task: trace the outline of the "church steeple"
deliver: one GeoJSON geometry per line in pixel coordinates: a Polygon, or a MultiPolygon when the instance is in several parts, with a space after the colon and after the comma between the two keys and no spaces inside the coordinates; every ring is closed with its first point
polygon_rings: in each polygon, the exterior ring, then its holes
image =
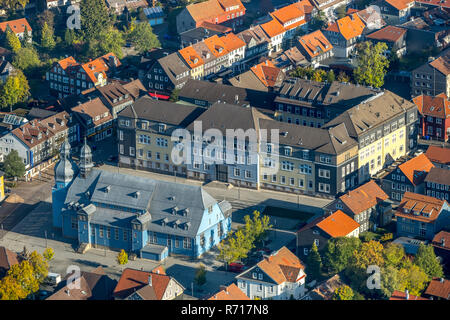
{"type": "Polygon", "coordinates": [[[80,173],[81,177],[86,178],[89,174],[93,166],[92,159],[92,154],[91,149],[87,144],[86,136],[84,139],[84,144],[81,149],[80,154],[80,161],[79,165],[80,173]]]}
{"type": "Polygon", "coordinates": [[[75,174],[76,169],[74,165],[70,159],[70,153],[71,147],[69,143],[66,139],[61,146],[60,153],[60,161],[56,164],[55,169],[55,181],[57,188],[67,186],[67,184],[71,182],[75,174]]]}

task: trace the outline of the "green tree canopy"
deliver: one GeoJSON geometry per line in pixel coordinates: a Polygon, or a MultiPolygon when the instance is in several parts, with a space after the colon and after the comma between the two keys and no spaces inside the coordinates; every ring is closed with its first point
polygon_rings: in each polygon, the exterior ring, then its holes
{"type": "Polygon", "coordinates": [[[196,271],[194,281],[198,286],[201,286],[205,284],[206,282],[206,274],[207,272],[205,266],[202,264],[200,264],[200,265],[196,271]]]}
{"type": "Polygon", "coordinates": [[[14,32],[12,32],[9,26],[9,24],[6,29],[6,43],[7,47],[15,53],[16,53],[20,50],[21,46],[21,43],[19,39],[14,32]]]}
{"type": "Polygon", "coordinates": [[[42,63],[41,62],[38,54],[34,48],[26,47],[24,47],[20,49],[19,50],[15,56],[14,56],[12,64],[17,68],[22,70],[28,75],[33,72],[36,68],[40,67],[42,63]]]}
{"type": "Polygon", "coordinates": [[[363,243],[359,249],[354,251],[352,264],[358,268],[365,270],[371,265],[376,265],[381,268],[384,264],[383,251],[383,245],[377,241],[371,241],[363,243]]]}
{"type": "Polygon", "coordinates": [[[55,46],[56,44],[54,38],[53,30],[52,28],[48,26],[47,22],[44,22],[44,23],[41,34],[41,45],[44,49],[48,50],[52,50],[55,46]]]}
{"type": "Polygon", "coordinates": [[[19,156],[17,150],[13,149],[4,159],[3,170],[5,173],[6,177],[10,178],[23,177],[25,173],[25,165],[22,160],[19,156]]]}
{"type": "Polygon", "coordinates": [[[335,289],[332,300],[352,300],[354,296],[354,293],[352,289],[347,285],[343,285],[335,289]]]}
{"type": "Polygon", "coordinates": [[[310,23],[313,30],[322,29],[327,25],[327,20],[325,15],[322,10],[320,10],[317,15],[312,18],[310,23]]]}
{"type": "Polygon", "coordinates": [[[0,102],[3,107],[8,107],[12,108],[16,103],[20,102],[24,102],[28,97],[30,88],[27,80],[23,73],[17,69],[15,74],[8,77],[5,83],[0,85],[0,102]]]}
{"type": "Polygon", "coordinates": [[[436,256],[432,245],[425,245],[421,242],[417,253],[413,262],[424,271],[430,278],[435,277],[443,278],[443,270],[442,266],[438,260],[436,256]]]}
{"type": "Polygon", "coordinates": [[[408,288],[410,294],[420,296],[421,293],[425,288],[429,281],[427,274],[416,265],[414,264],[409,268],[404,268],[400,269],[399,274],[399,278],[402,279],[401,285],[398,291],[403,291],[408,288]]]}
{"type": "Polygon", "coordinates": [[[335,81],[336,77],[334,72],[335,71],[331,70],[327,73],[326,79],[328,83],[333,83],[331,82],[335,81]]]}
{"type": "Polygon", "coordinates": [[[106,54],[112,51],[120,60],[123,56],[122,48],[125,44],[125,40],[123,36],[122,32],[113,27],[109,27],[99,33],[97,39],[89,41],[89,45],[88,56],[98,56],[106,54]]]}
{"type": "Polygon", "coordinates": [[[337,81],[344,83],[349,83],[350,81],[350,77],[344,72],[342,71],[338,74],[337,81]]]}
{"type": "Polygon", "coordinates": [[[9,276],[5,276],[4,278],[0,280],[0,300],[20,300],[26,298],[28,294],[25,290],[21,285],[20,282],[13,277],[9,276]]]}
{"type": "Polygon", "coordinates": [[[43,259],[45,258],[34,250],[30,255],[29,259],[28,260],[32,266],[33,268],[33,273],[34,277],[38,282],[39,284],[43,283],[46,278],[47,278],[48,272],[48,264],[47,260],[43,259]]]}
{"type": "Polygon", "coordinates": [[[89,41],[98,37],[100,33],[106,31],[111,24],[111,23],[108,11],[106,4],[104,0],[82,0],[80,4],[81,26],[84,37],[85,40],[89,41]]]}
{"type": "Polygon", "coordinates": [[[386,265],[388,265],[392,266],[396,268],[400,266],[403,260],[406,258],[404,249],[402,245],[400,244],[393,243],[391,242],[384,248],[383,253],[384,260],[386,265]]]}
{"type": "Polygon", "coordinates": [[[43,254],[43,256],[47,262],[51,261],[53,258],[55,253],[53,249],[51,248],[46,248],[43,254]]]}
{"type": "Polygon", "coordinates": [[[141,54],[154,48],[160,47],[161,46],[160,42],[157,37],[153,32],[152,28],[146,20],[145,22],[138,23],[133,27],[131,32],[130,32],[128,37],[130,41],[131,41],[138,51],[141,54]]]}
{"type": "Polygon", "coordinates": [[[389,60],[383,54],[387,49],[387,45],[383,42],[379,42],[374,45],[369,41],[360,43],[357,47],[357,59],[356,64],[357,66],[354,70],[354,77],[357,83],[378,88],[383,86],[385,75],[389,66],[389,60]]]}
{"type": "Polygon", "coordinates": [[[355,250],[359,249],[361,245],[361,239],[353,237],[349,238],[345,237],[339,237],[329,240],[323,252],[323,263],[324,267],[327,271],[336,273],[340,272],[349,266],[355,250]]]}
{"type": "Polygon", "coordinates": [[[338,19],[344,18],[346,15],[346,5],[342,5],[336,8],[336,12],[338,17],[338,19]]]}
{"type": "Polygon", "coordinates": [[[313,279],[319,279],[321,276],[322,262],[321,257],[318,251],[318,249],[315,243],[314,242],[309,253],[306,260],[307,268],[307,269],[306,273],[313,279]]]}

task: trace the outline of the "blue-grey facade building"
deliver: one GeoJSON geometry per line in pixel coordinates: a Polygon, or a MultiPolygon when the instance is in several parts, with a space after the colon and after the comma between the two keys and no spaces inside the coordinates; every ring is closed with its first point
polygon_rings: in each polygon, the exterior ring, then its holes
{"type": "Polygon", "coordinates": [[[52,191],[53,209],[53,226],[61,230],[64,237],[77,239],[82,251],[95,247],[105,247],[115,250],[123,249],[128,252],[136,253],[139,257],[161,261],[170,254],[176,254],[193,257],[198,257],[213,247],[225,238],[231,227],[231,205],[226,201],[218,202],[201,187],[162,181],[93,169],[91,150],[85,141],[80,154],[80,162],[77,167],[70,159],[70,145],[66,140],[61,149],[61,159],[55,167],[55,184],[52,191]]]}

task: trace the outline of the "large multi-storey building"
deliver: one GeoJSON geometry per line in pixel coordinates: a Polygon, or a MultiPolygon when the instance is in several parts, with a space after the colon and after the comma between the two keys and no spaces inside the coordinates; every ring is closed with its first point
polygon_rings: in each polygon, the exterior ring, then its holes
{"type": "Polygon", "coordinates": [[[121,64],[120,62],[113,52],[105,55],[84,64],[80,64],[72,57],[68,57],[59,61],[54,63],[51,68],[46,74],[46,80],[49,81],[50,92],[56,95],[61,99],[70,95],[78,95],[83,91],[90,88],[104,86],[107,82],[107,73],[112,71],[121,64]]]}
{"type": "Polygon", "coordinates": [[[413,98],[413,101],[418,107],[420,118],[420,125],[419,134],[424,137],[441,141],[448,141],[450,134],[450,101],[444,93],[442,93],[434,97],[426,95],[421,95],[413,98]]]}
{"type": "Polygon", "coordinates": [[[191,4],[187,6],[180,12],[176,18],[176,24],[178,33],[197,28],[204,22],[215,24],[222,24],[230,27],[234,29],[243,24],[243,20],[246,10],[241,1],[239,0],[207,0],[207,1],[191,4]]]}
{"type": "Polygon", "coordinates": [[[192,257],[198,257],[212,248],[226,236],[231,227],[231,205],[226,201],[218,202],[201,187],[155,180],[129,175],[93,169],[91,150],[85,141],[80,153],[80,163],[78,167],[70,160],[70,145],[66,140],[61,147],[61,160],[55,167],[55,184],[52,190],[53,226],[61,231],[64,237],[77,239],[80,253],[94,247],[105,247],[132,252],[143,258],[160,261],[164,259],[170,254],[179,254],[192,257]]]}
{"type": "Polygon", "coordinates": [[[369,180],[371,176],[400,157],[405,155],[417,145],[417,124],[418,120],[417,111],[417,106],[389,91],[383,91],[348,110],[326,124],[323,128],[329,128],[338,125],[344,124],[349,133],[350,137],[358,141],[359,145],[358,152],[359,157],[358,164],[358,170],[359,184],[369,180]]]}
{"type": "Polygon", "coordinates": [[[348,58],[354,49],[356,44],[361,37],[364,29],[365,29],[365,24],[356,13],[349,15],[344,17],[331,24],[325,29],[324,34],[331,43],[332,43],[334,56],[344,58],[348,58]]]}

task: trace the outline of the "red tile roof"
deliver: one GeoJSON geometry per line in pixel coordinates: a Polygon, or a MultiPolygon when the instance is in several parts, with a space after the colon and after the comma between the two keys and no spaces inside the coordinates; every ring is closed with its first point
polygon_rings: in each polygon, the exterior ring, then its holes
{"type": "Polygon", "coordinates": [[[102,74],[104,79],[106,79],[106,73],[111,67],[109,63],[111,56],[113,60],[114,59],[116,66],[120,66],[121,64],[119,60],[114,53],[111,52],[94,60],[89,62],[82,65],[81,66],[93,83],[97,83],[100,74],[102,74]]]}
{"type": "Polygon", "coordinates": [[[359,187],[346,193],[339,198],[354,214],[358,214],[366,210],[375,206],[379,201],[384,201],[390,197],[372,180],[370,181],[359,187]]]}
{"type": "Polygon", "coordinates": [[[433,67],[440,72],[446,76],[450,74],[450,50],[447,50],[445,54],[437,58],[431,62],[428,64],[433,67]]]}
{"type": "Polygon", "coordinates": [[[425,154],[432,162],[440,163],[441,164],[450,165],[450,148],[446,148],[435,146],[429,146],[425,154]]]}
{"type": "Polygon", "coordinates": [[[436,7],[450,8],[450,0],[416,0],[416,2],[424,4],[438,6],[436,7]]]}
{"type": "Polygon", "coordinates": [[[267,60],[263,62],[252,67],[251,66],[251,70],[266,87],[273,87],[276,85],[278,77],[281,71],[282,70],[278,68],[269,60],[267,60]]]}
{"type": "Polygon", "coordinates": [[[208,299],[209,300],[250,300],[250,298],[244,293],[233,283],[224,289],[215,294],[208,299]]]}
{"type": "Polygon", "coordinates": [[[224,44],[226,49],[229,51],[227,52],[231,52],[240,48],[245,47],[245,42],[236,35],[233,33],[228,33],[227,35],[220,37],[220,38],[224,44]]]}
{"type": "Polygon", "coordinates": [[[25,124],[18,128],[14,129],[11,133],[15,135],[19,139],[26,145],[31,148],[47,140],[55,135],[60,132],[68,129],[67,124],[70,117],[66,111],[61,112],[41,120],[35,119],[25,124]]]}
{"type": "Polygon", "coordinates": [[[6,271],[10,269],[11,266],[19,263],[18,256],[16,253],[11,251],[4,247],[0,247],[0,268],[2,268],[6,270],[6,271]]]}
{"type": "Polygon", "coordinates": [[[79,65],[76,61],[72,56],[70,56],[66,58],[59,61],[58,63],[63,70],[66,70],[68,67],[77,66],[79,65]]]}
{"type": "Polygon", "coordinates": [[[414,3],[414,0],[385,0],[386,2],[398,10],[403,10],[407,8],[409,4],[414,3]]]}
{"type": "Polygon", "coordinates": [[[6,29],[8,25],[15,34],[22,33],[25,31],[25,26],[29,32],[33,30],[32,29],[28,22],[25,18],[20,18],[22,19],[18,19],[4,22],[0,23],[0,29],[2,32],[6,32],[6,29]]]}
{"type": "Polygon", "coordinates": [[[297,278],[300,272],[300,270],[304,270],[304,266],[298,257],[289,250],[284,246],[276,252],[271,255],[258,263],[257,266],[262,270],[278,284],[281,284],[285,282],[295,282],[299,281],[303,277],[297,278]]]}
{"type": "Polygon", "coordinates": [[[344,237],[360,227],[360,224],[358,223],[350,217],[340,210],[338,210],[321,221],[316,226],[334,238],[339,237],[344,237]]]}
{"type": "Polygon", "coordinates": [[[441,278],[433,278],[426,290],[425,294],[433,296],[442,298],[448,300],[450,300],[450,280],[445,279],[441,278]]]}
{"type": "Polygon", "coordinates": [[[356,13],[350,15],[340,19],[328,26],[326,30],[340,33],[346,40],[349,40],[356,37],[361,35],[365,27],[363,22],[356,13]]]}
{"type": "Polygon", "coordinates": [[[206,1],[188,5],[186,8],[192,17],[197,23],[201,22],[205,20],[211,20],[228,13],[234,13],[238,11],[245,10],[245,8],[240,0],[210,0],[206,1]],[[226,8],[232,7],[234,6],[238,6],[238,8],[230,11],[226,11],[226,8]]]}
{"type": "Polygon", "coordinates": [[[398,166],[398,168],[406,177],[413,185],[418,185],[422,183],[426,176],[425,173],[429,172],[432,167],[435,167],[425,154],[421,154],[414,158],[413,158],[398,166]]]}
{"type": "MultiPolygon", "coordinates": [[[[389,300],[406,300],[406,293],[401,291],[395,290],[389,300]]],[[[409,295],[409,299],[407,300],[430,300],[422,297],[418,297],[413,295],[409,295]]]]}
{"type": "Polygon", "coordinates": [[[441,231],[435,235],[432,241],[432,245],[437,246],[444,249],[450,250],[450,232],[446,231],[441,231]]]}
{"type": "Polygon", "coordinates": [[[394,42],[398,41],[401,37],[405,35],[407,30],[405,29],[390,25],[382,29],[376,31],[366,36],[369,39],[373,39],[383,41],[394,42]]]}
{"type": "Polygon", "coordinates": [[[438,217],[441,211],[443,206],[446,202],[445,200],[441,200],[428,196],[410,192],[405,192],[403,196],[402,200],[395,213],[396,216],[419,221],[426,223],[435,221],[438,217]]]}
{"type": "Polygon", "coordinates": [[[323,34],[320,30],[311,33],[303,36],[299,38],[299,42],[302,47],[308,54],[312,58],[332,50],[333,47],[326,37],[323,34]]]}
{"type": "Polygon", "coordinates": [[[229,53],[225,46],[224,42],[216,35],[213,36],[208,38],[203,41],[204,43],[216,58],[219,57],[223,56],[229,53]]]}
{"type": "Polygon", "coordinates": [[[276,10],[270,14],[270,15],[284,25],[286,23],[300,17],[304,17],[305,14],[301,7],[297,5],[294,3],[277,10],[276,10]]]}
{"type": "Polygon", "coordinates": [[[272,38],[285,32],[285,30],[283,26],[278,20],[274,19],[272,19],[272,20],[268,22],[261,25],[261,26],[264,31],[269,37],[270,38],[272,38]]]}
{"type": "Polygon", "coordinates": [[[153,270],[149,272],[128,268],[126,268],[122,273],[122,274],[113,293],[114,297],[124,299],[131,295],[132,293],[141,289],[145,286],[149,286],[149,276],[151,276],[152,282],[151,288],[153,288],[155,296],[157,300],[161,300],[163,296],[170,281],[171,277],[167,275],[159,273],[156,273],[157,269],[153,270]]]}
{"type": "Polygon", "coordinates": [[[422,95],[418,96],[412,99],[415,104],[417,105],[419,112],[423,115],[427,116],[431,116],[443,119],[450,118],[450,101],[444,92],[434,97],[432,96],[422,95]]]}
{"type": "Polygon", "coordinates": [[[201,57],[192,46],[190,46],[182,49],[178,51],[179,53],[186,62],[191,69],[193,69],[204,64],[204,62],[202,58],[201,57]]]}

